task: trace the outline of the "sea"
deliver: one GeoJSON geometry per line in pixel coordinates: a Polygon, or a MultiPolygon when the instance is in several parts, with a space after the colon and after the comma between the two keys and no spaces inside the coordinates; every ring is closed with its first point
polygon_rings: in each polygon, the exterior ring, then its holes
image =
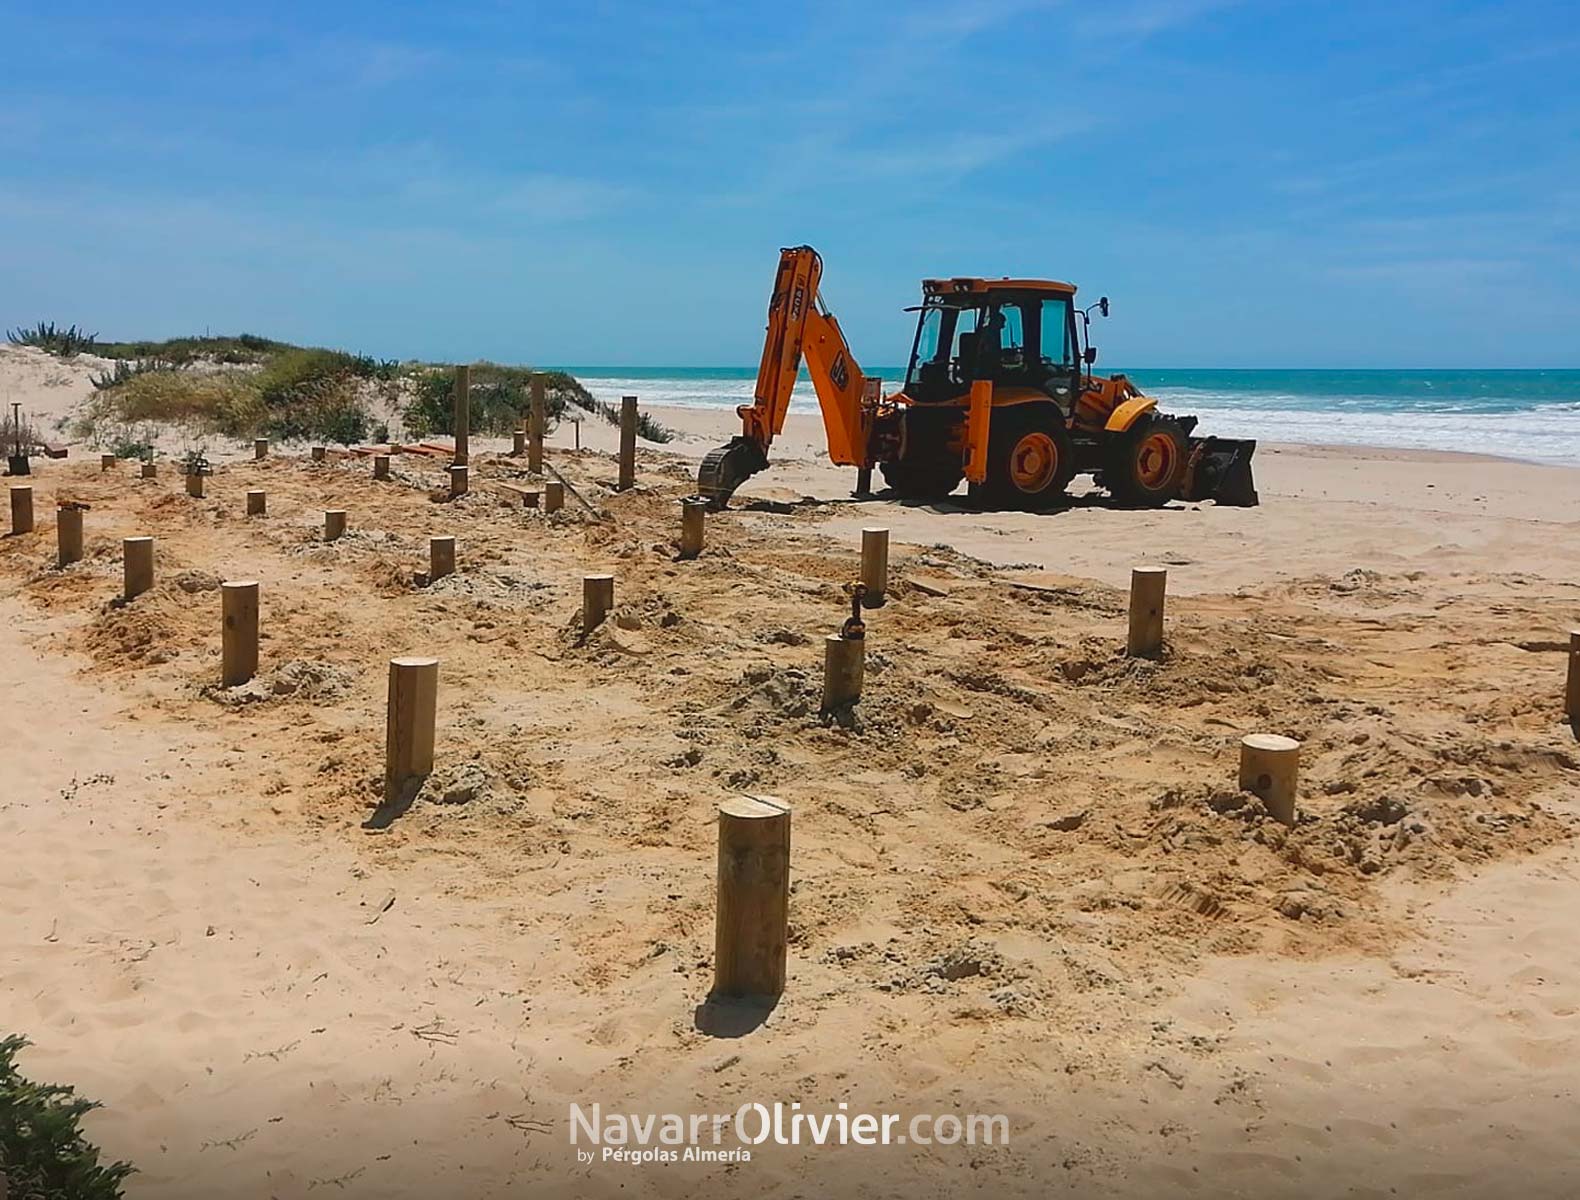
{"type": "MultiPolygon", "coordinates": [[[[1200,415],[1197,433],[1307,444],[1360,445],[1473,452],[1544,463],[1580,465],[1580,370],[1336,370],[1162,369],[1125,370],[1133,382],[1168,411],[1200,415]]],[[[599,399],[617,403],[621,395],[636,394],[647,403],[730,410],[753,399],[755,367],[565,367],[599,399]]],[[[792,411],[816,413],[818,403],[804,370],[792,398],[792,411]]],[[[885,380],[885,392],[896,389],[903,374],[902,368],[868,369],[885,380]]]]}

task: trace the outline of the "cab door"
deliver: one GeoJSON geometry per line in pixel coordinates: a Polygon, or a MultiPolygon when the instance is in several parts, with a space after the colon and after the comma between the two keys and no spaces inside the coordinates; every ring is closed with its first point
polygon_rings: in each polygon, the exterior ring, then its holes
{"type": "Polygon", "coordinates": [[[1080,393],[1080,379],[1073,302],[1069,297],[1043,298],[1038,306],[1038,320],[1037,369],[1040,375],[1039,386],[1052,398],[1068,421],[1073,418],[1080,393]]]}

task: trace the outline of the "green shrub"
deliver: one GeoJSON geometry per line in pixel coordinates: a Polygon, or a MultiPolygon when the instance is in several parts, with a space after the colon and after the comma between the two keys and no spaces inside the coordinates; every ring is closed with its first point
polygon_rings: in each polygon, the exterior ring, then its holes
{"type": "MultiPolygon", "coordinates": [[[[521,424],[529,411],[532,368],[483,363],[472,366],[469,391],[470,429],[478,433],[499,436],[510,432],[521,424]]],[[[429,367],[414,371],[412,396],[401,413],[409,434],[419,437],[453,433],[455,373],[454,367],[429,367]]],[[[545,382],[545,412],[550,431],[572,407],[599,415],[618,426],[620,418],[618,407],[597,401],[577,379],[564,372],[542,372],[545,382]]],[[[639,432],[650,441],[665,442],[673,439],[673,433],[645,413],[639,415],[639,432]]]]}
{"type": "Polygon", "coordinates": [[[35,327],[7,331],[7,340],[13,344],[32,346],[63,358],[71,357],[80,352],[94,350],[97,335],[88,333],[73,325],[66,329],[57,329],[53,322],[39,322],[35,327]]]}
{"type": "Polygon", "coordinates": [[[192,371],[163,365],[142,369],[142,364],[120,371],[98,392],[73,425],[77,435],[100,441],[130,438],[129,426],[174,423],[235,438],[248,438],[261,434],[282,440],[308,440],[350,443],[365,440],[371,417],[359,393],[359,361],[338,351],[291,349],[273,356],[260,370],[192,371]]]}
{"type": "Polygon", "coordinates": [[[115,432],[109,439],[109,451],[119,458],[135,460],[152,460],[154,456],[154,445],[152,436],[146,429],[141,431],[134,431],[129,428],[115,432]]]}
{"type": "Polygon", "coordinates": [[[116,360],[113,370],[96,373],[90,377],[93,388],[98,391],[103,391],[130,380],[135,376],[155,371],[171,371],[177,369],[177,365],[169,362],[157,359],[148,359],[126,360],[116,360]]]}
{"type": "Polygon", "coordinates": [[[269,437],[284,441],[309,440],[349,444],[366,440],[370,422],[368,410],[357,392],[353,377],[342,376],[306,380],[287,393],[276,394],[273,404],[266,403],[267,414],[259,428],[269,437]]]}
{"type": "Polygon", "coordinates": [[[319,349],[290,349],[273,356],[254,377],[265,407],[273,409],[293,404],[323,384],[358,376],[358,358],[344,352],[319,349]]]}
{"type": "MultiPolygon", "coordinates": [[[[482,364],[472,368],[469,390],[469,430],[480,434],[504,435],[520,425],[529,409],[531,372],[524,369],[482,364]]],[[[419,369],[412,378],[412,395],[402,414],[408,431],[415,436],[453,433],[454,394],[456,373],[453,367],[419,369]]],[[[550,421],[556,420],[564,404],[563,398],[551,395],[545,388],[545,407],[550,421]]]]}
{"type": "Polygon", "coordinates": [[[108,342],[97,345],[96,352],[105,357],[123,359],[155,359],[177,366],[187,365],[195,361],[204,360],[223,365],[250,365],[260,363],[275,354],[297,348],[286,343],[245,333],[237,336],[211,336],[173,338],[160,341],[108,342]]]}
{"type": "Polygon", "coordinates": [[[122,1182],[134,1169],[124,1161],[101,1166],[99,1151],[83,1137],[79,1125],[81,1118],[99,1105],[78,1096],[70,1086],[34,1084],[21,1076],[15,1065],[15,1055],[28,1044],[24,1038],[12,1035],[0,1040],[0,1178],[4,1179],[10,1200],[119,1200],[122,1182]]]}
{"type": "Polygon", "coordinates": [[[243,437],[261,421],[266,413],[254,381],[245,375],[229,372],[202,374],[168,370],[144,372],[97,394],[89,403],[78,426],[81,435],[91,435],[101,421],[125,424],[171,422],[188,423],[243,437]]]}

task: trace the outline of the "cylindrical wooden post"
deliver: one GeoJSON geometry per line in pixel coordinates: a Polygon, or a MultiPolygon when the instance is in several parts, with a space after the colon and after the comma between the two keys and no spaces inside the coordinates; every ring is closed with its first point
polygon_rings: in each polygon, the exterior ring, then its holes
{"type": "Polygon", "coordinates": [[[186,491],[189,496],[197,498],[203,498],[205,493],[204,475],[198,473],[188,473],[185,478],[186,491]]]}
{"type": "Polygon", "coordinates": [[[34,521],[33,490],[32,485],[14,485],[9,488],[10,496],[11,534],[20,534],[32,532],[35,526],[34,521]]]}
{"type": "Polygon", "coordinates": [[[519,457],[526,453],[527,431],[523,428],[518,428],[513,431],[513,445],[511,453],[513,457],[519,457]]]}
{"type": "Polygon", "coordinates": [[[584,634],[589,634],[600,625],[614,605],[614,576],[609,574],[584,575],[582,627],[584,634]]]}
{"type": "Polygon", "coordinates": [[[682,512],[680,546],[680,557],[687,559],[696,558],[703,551],[707,502],[699,499],[689,498],[682,500],[682,512]]]}
{"type": "Polygon", "coordinates": [[[522,489],[521,495],[523,507],[527,509],[538,509],[540,506],[541,495],[539,489],[522,489]]]}
{"type": "Polygon", "coordinates": [[[559,511],[564,505],[564,484],[557,480],[550,480],[545,482],[543,492],[543,505],[545,513],[553,513],[559,511]]]}
{"type": "Polygon", "coordinates": [[[634,486],[638,407],[638,397],[633,396],[622,396],[620,429],[618,491],[628,490],[634,486]]]}
{"type": "Polygon", "coordinates": [[[531,379],[529,417],[529,470],[533,472],[541,472],[543,468],[543,442],[546,424],[545,380],[541,374],[534,374],[531,379]]]}
{"type": "Polygon", "coordinates": [[[249,516],[265,515],[266,511],[266,494],[264,490],[253,489],[247,491],[246,498],[247,507],[246,511],[249,516]]]}
{"type": "Polygon", "coordinates": [[[153,479],[157,477],[157,464],[153,461],[145,461],[141,464],[140,473],[142,479],[153,479]]]}
{"type": "Polygon", "coordinates": [[[320,445],[311,446],[311,459],[315,462],[322,462],[326,461],[327,455],[327,447],[320,445]]]}
{"type": "Polygon", "coordinates": [[[106,472],[114,468],[118,461],[118,456],[114,454],[101,454],[101,473],[106,472]]]}
{"type": "Polygon", "coordinates": [[[259,583],[255,581],[226,581],[222,585],[222,687],[232,687],[248,682],[256,674],[259,655],[259,583]]]}
{"type": "Polygon", "coordinates": [[[430,564],[429,581],[433,582],[454,572],[456,561],[456,538],[452,536],[439,536],[430,538],[430,564]]]}
{"type": "Polygon", "coordinates": [[[889,532],[887,528],[864,528],[862,532],[861,549],[861,579],[865,587],[864,603],[868,605],[880,604],[884,600],[888,581],[888,552],[889,532]]]}
{"type": "Polygon", "coordinates": [[[324,541],[329,542],[337,540],[345,533],[347,525],[347,510],[325,510],[324,515],[324,541]]]}
{"type": "Polygon", "coordinates": [[[1131,577],[1127,655],[1134,657],[1153,657],[1160,652],[1163,644],[1164,614],[1167,573],[1166,568],[1154,566],[1141,566],[1133,568],[1131,577]]]}
{"type": "Polygon", "coordinates": [[[719,805],[714,996],[777,998],[784,991],[787,965],[791,823],[789,807],[775,798],[739,796],[719,805]]]}
{"type": "Polygon", "coordinates": [[[386,455],[375,455],[373,465],[373,479],[378,480],[387,480],[390,476],[391,457],[386,455]]]}
{"type": "Polygon", "coordinates": [[[825,655],[822,709],[827,711],[855,702],[860,698],[864,677],[865,640],[861,638],[847,638],[836,634],[825,637],[825,655]]]}
{"type": "Polygon", "coordinates": [[[469,427],[470,411],[469,402],[470,366],[456,366],[453,405],[454,451],[453,464],[466,466],[469,462],[469,427]]]}
{"type": "Polygon", "coordinates": [[[385,803],[399,800],[413,780],[420,781],[432,772],[434,757],[438,660],[430,657],[401,657],[390,660],[388,687],[386,741],[385,803]]]}
{"type": "Polygon", "coordinates": [[[264,461],[268,456],[270,448],[270,440],[266,438],[255,438],[253,444],[255,461],[264,461]]]}
{"type": "Polygon", "coordinates": [[[469,490],[469,467],[462,465],[453,465],[449,468],[450,490],[450,495],[453,499],[467,494],[469,490]]]}
{"type": "Polygon", "coordinates": [[[154,539],[150,536],[123,538],[123,595],[126,600],[130,600],[152,589],[154,579],[154,539]]]}
{"type": "Polygon", "coordinates": [[[1257,733],[1245,736],[1240,743],[1239,785],[1242,790],[1250,791],[1261,798],[1270,815],[1286,825],[1293,826],[1296,821],[1296,796],[1300,742],[1282,735],[1257,733]]]}
{"type": "Polygon", "coordinates": [[[1572,722],[1580,722],[1580,629],[1570,631],[1570,639],[1566,685],[1566,698],[1565,709],[1566,715],[1572,722]]]}
{"type": "Polygon", "coordinates": [[[57,511],[58,566],[64,567],[81,559],[83,552],[83,514],[81,509],[76,507],[60,507],[57,511]]]}

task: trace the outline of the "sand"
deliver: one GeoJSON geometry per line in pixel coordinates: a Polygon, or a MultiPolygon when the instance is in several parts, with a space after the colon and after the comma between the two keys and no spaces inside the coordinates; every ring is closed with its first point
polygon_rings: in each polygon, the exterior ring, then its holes
{"type": "Polygon", "coordinates": [[[1580,622],[1579,472],[1464,456],[1280,447],[1258,452],[1262,508],[1124,512],[1090,501],[1040,517],[848,500],[851,475],[816,461],[809,422],[793,418],[777,464],[709,525],[703,558],[677,562],[678,508],[698,455],[730,432],[721,414],[664,412],[684,437],[640,452],[638,489],[615,495],[611,428],[558,429],[551,460],[598,512],[525,513],[491,484],[523,473],[498,442],[474,446],[474,494],[446,502],[438,462],[401,456],[390,483],[374,484],[367,460],[223,459],[203,501],[82,454],[38,467],[38,533],[0,543],[0,736],[6,749],[0,1011],[35,1042],[23,1065],[106,1102],[86,1123],[108,1154],[136,1161],[129,1197],[680,1195],[1573,1195],[1580,976],[1571,948],[1580,894],[1580,748],[1560,713],[1566,631],[1580,622]],[[1006,1114],[1009,1146],[757,1147],[749,1164],[583,1165],[569,1142],[569,1104],[632,1112],[711,1113],[777,1100],[813,1111],[1006,1114]],[[794,807],[789,988],[766,1021],[731,1030],[709,1009],[716,805],[739,790],[777,795],[794,807]],[[386,661],[407,652],[441,659],[437,772],[407,812],[378,820],[386,661]],[[868,690],[854,714],[829,722],[816,713],[821,638],[842,620],[861,526],[892,528],[890,601],[870,614],[868,690]],[[1255,729],[1303,739],[1302,824],[1287,831],[1234,789],[1235,742],[1255,729]],[[244,689],[218,690],[220,579],[262,580],[262,676],[244,689]],[[1168,654],[1156,665],[1123,658],[1124,579],[1143,559],[1170,565],[1168,654]],[[155,590],[119,605],[120,537],[157,538],[155,590]],[[580,577],[598,570],[617,575],[616,615],[585,642],[578,634],[580,577]],[[54,498],[88,503],[85,561],[54,570],[54,498]],[[433,534],[459,537],[459,573],[428,588],[412,586],[433,534]],[[351,531],[333,546],[318,539],[324,508],[347,508],[351,531]],[[268,489],[269,516],[243,516],[250,487],[268,489]]]}

